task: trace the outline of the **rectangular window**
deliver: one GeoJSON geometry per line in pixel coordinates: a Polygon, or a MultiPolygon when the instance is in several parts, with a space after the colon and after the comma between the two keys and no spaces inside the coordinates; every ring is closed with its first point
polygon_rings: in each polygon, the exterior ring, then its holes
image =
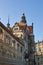
{"type": "Polygon", "coordinates": [[[22,52],[22,46],[21,48],[21,54],[22,52]]]}

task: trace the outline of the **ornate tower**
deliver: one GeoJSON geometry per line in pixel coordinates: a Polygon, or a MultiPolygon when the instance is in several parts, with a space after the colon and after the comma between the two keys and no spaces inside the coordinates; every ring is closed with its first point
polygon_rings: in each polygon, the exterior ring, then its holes
{"type": "Polygon", "coordinates": [[[21,18],[21,21],[19,22],[26,23],[26,18],[24,12],[21,18]]]}
{"type": "Polygon", "coordinates": [[[28,45],[30,47],[29,58],[29,65],[34,65],[34,51],[35,53],[34,48],[34,42],[35,44],[34,38],[33,27],[33,22],[32,24],[31,28],[32,26],[32,31],[29,35],[28,38],[29,36],[29,41],[30,41],[28,45]]]}

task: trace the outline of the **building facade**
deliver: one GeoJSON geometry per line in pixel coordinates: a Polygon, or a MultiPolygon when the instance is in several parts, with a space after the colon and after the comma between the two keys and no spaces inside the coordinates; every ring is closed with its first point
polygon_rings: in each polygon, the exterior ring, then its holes
{"type": "Polygon", "coordinates": [[[43,41],[37,41],[39,42],[35,43],[35,64],[38,65],[43,65],[43,41]]]}
{"type": "MultiPolygon", "coordinates": [[[[5,63],[8,62],[6,63],[10,63],[7,61],[11,59],[17,59],[21,58],[22,61],[22,55],[24,47],[23,41],[22,41],[18,38],[13,35],[9,29],[0,22],[0,62],[5,63]],[[1,61],[1,57],[2,58],[6,59],[6,62],[3,60],[4,62],[1,61]],[[7,60],[7,59],[8,59],[8,60],[7,60]]],[[[13,61],[13,63],[14,63],[14,62],[13,61]]]]}
{"type": "Polygon", "coordinates": [[[12,59],[10,58],[15,59],[17,59],[17,62],[15,62],[19,64],[17,65],[25,65],[25,64],[28,65],[34,65],[34,43],[35,43],[34,39],[33,26],[33,22],[32,25],[28,26],[27,23],[26,18],[24,14],[24,12],[21,18],[20,22],[14,24],[12,28],[10,27],[9,20],[8,21],[7,27],[0,22],[0,57],[4,57],[12,59]],[[18,60],[19,60],[19,61],[18,62],[18,60]],[[23,62],[22,63],[22,61],[23,61],[23,62]],[[23,64],[23,63],[24,63],[24,64],[23,64]]]}

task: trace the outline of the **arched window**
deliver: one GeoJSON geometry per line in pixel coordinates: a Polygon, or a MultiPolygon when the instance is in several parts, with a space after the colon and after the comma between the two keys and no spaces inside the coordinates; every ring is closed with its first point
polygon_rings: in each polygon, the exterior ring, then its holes
{"type": "Polygon", "coordinates": [[[0,39],[4,38],[3,37],[3,31],[0,27],[0,39]]]}

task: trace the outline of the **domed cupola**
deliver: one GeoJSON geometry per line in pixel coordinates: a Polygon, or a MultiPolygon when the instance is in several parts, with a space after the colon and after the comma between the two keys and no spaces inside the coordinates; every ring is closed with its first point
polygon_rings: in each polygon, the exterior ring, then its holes
{"type": "Polygon", "coordinates": [[[26,23],[26,20],[24,12],[21,18],[21,21],[19,22],[26,23]]]}

